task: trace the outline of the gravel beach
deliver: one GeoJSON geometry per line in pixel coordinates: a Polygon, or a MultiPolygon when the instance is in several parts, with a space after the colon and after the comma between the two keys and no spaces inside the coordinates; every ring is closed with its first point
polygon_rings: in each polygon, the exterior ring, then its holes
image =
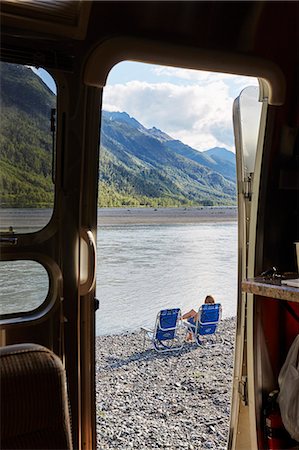
{"type": "Polygon", "coordinates": [[[139,450],[156,449],[187,449],[192,450],[225,449],[228,436],[232,378],[235,329],[235,318],[221,320],[219,331],[224,341],[213,347],[199,347],[192,343],[186,343],[182,349],[176,352],[158,353],[152,348],[149,340],[143,347],[143,332],[137,332],[132,334],[105,336],[97,337],[96,346],[97,412],[97,435],[98,443],[97,450],[115,449],[122,450],[135,448],[139,450]]]}

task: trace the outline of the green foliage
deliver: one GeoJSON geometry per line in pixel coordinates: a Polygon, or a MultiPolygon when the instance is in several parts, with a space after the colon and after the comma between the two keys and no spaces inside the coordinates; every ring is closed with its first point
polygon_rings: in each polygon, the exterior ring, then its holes
{"type": "Polygon", "coordinates": [[[8,162],[3,160],[1,161],[0,184],[0,202],[2,207],[53,207],[53,187],[51,179],[52,178],[40,176],[32,172],[26,171],[12,165],[8,162]]]}
{"type": "Polygon", "coordinates": [[[52,164],[52,140],[49,128],[51,108],[55,106],[55,97],[38,77],[28,68],[9,64],[1,63],[0,67],[1,83],[0,142],[1,153],[0,158],[0,202],[2,207],[52,207],[54,199],[54,188],[51,180],[52,164]]]}
{"type": "MultiPolygon", "coordinates": [[[[126,113],[113,113],[103,112],[102,118],[100,168],[100,181],[109,185],[112,191],[122,195],[122,199],[113,196],[115,203],[127,202],[131,198],[139,204],[156,204],[161,203],[169,205],[234,205],[236,201],[236,189],[235,182],[219,173],[212,170],[207,164],[203,166],[203,162],[208,160],[205,156],[200,156],[200,164],[193,156],[200,153],[175,140],[175,146],[171,145],[174,141],[168,136],[156,129],[148,130],[134,119],[129,117],[126,113]]],[[[104,204],[107,197],[105,187],[100,190],[100,205],[104,204]]],[[[234,161],[234,156],[231,152],[225,151],[231,155],[234,161]]]]}
{"type": "Polygon", "coordinates": [[[100,181],[99,186],[99,206],[102,207],[175,207],[184,206],[188,207],[201,205],[201,203],[193,202],[185,198],[177,198],[164,196],[158,197],[151,197],[144,195],[130,194],[124,190],[116,190],[113,185],[109,185],[104,182],[100,181]]]}

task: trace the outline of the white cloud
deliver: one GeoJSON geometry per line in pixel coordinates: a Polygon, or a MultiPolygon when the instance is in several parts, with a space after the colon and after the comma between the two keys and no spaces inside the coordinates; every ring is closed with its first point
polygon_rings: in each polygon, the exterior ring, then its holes
{"type": "Polygon", "coordinates": [[[235,85],[237,86],[244,85],[244,87],[250,84],[257,85],[257,79],[250,77],[231,74],[202,71],[197,70],[180,68],[163,66],[153,66],[151,70],[157,77],[170,77],[174,79],[188,80],[190,82],[194,82],[204,84],[208,84],[212,82],[219,81],[223,81],[231,86],[235,85]]]}
{"type": "MultiPolygon", "coordinates": [[[[220,74],[212,74],[208,72],[202,72],[180,69],[159,67],[154,69],[158,73],[178,74],[187,81],[183,84],[177,84],[169,82],[154,83],[131,81],[124,84],[107,85],[104,90],[103,108],[110,111],[125,111],[143,124],[147,128],[155,126],[173,137],[201,151],[217,146],[221,146],[233,150],[232,106],[234,98],[231,93],[231,87],[227,80],[232,75],[220,74]],[[198,81],[190,84],[190,79],[198,81]]],[[[239,77],[233,77],[239,85],[238,92],[241,90],[239,77]]]]}

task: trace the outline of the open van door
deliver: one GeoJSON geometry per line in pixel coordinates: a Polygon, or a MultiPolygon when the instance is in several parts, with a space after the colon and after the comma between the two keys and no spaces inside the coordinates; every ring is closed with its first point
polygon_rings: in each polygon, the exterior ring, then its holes
{"type": "Polygon", "coordinates": [[[229,438],[228,449],[239,450],[257,449],[257,432],[256,428],[257,418],[255,402],[255,384],[253,368],[253,303],[249,298],[252,294],[243,293],[241,289],[242,280],[253,277],[255,265],[255,249],[259,188],[267,104],[267,99],[260,98],[263,90],[256,86],[251,86],[244,89],[234,102],[233,109],[233,117],[236,152],[237,186],[238,194],[238,284],[237,317],[233,387],[229,438]]]}

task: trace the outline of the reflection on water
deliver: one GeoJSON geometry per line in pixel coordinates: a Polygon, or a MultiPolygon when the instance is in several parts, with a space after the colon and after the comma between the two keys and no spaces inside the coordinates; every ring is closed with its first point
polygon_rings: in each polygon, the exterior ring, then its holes
{"type": "Polygon", "coordinates": [[[224,317],[234,316],[236,312],[237,292],[237,222],[226,223],[182,225],[103,227],[98,232],[98,252],[99,256],[97,278],[97,296],[100,300],[100,309],[97,313],[97,335],[137,330],[140,326],[153,326],[158,311],[162,308],[179,307],[184,311],[192,308],[197,309],[207,294],[212,294],[216,300],[222,303],[224,317]]]}

